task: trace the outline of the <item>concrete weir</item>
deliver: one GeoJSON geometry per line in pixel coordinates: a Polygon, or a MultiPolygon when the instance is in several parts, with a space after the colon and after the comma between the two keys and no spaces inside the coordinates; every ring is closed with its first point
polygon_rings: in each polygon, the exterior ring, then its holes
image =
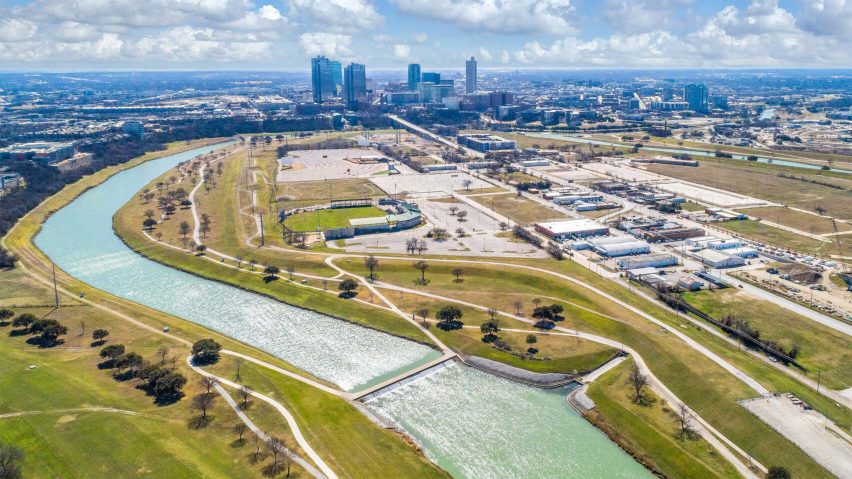
{"type": "Polygon", "coordinates": [[[361,391],[354,393],[352,400],[366,402],[418,379],[425,377],[446,367],[458,360],[458,356],[453,353],[448,353],[419,367],[408,371],[400,375],[361,391]]]}

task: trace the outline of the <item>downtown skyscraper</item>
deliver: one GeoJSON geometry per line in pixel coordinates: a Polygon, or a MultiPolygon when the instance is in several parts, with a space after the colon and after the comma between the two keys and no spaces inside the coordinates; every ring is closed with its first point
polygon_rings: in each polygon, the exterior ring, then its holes
{"type": "Polygon", "coordinates": [[[473,93],[477,91],[477,62],[473,56],[466,62],[465,91],[469,94],[473,93]]]}
{"type": "Polygon", "coordinates": [[[338,94],[338,89],[342,83],[342,76],[341,65],[339,61],[331,60],[323,56],[318,56],[311,59],[311,76],[313,99],[315,103],[322,103],[330,99],[338,94]]]}
{"type": "Polygon", "coordinates": [[[343,89],[344,95],[344,100],[347,108],[352,110],[357,109],[359,101],[366,98],[367,88],[366,73],[366,69],[365,65],[356,63],[350,63],[344,70],[344,85],[343,89]]]}
{"type": "Polygon", "coordinates": [[[414,91],[412,90],[417,90],[421,81],[421,64],[408,64],[408,89],[414,91]]]}

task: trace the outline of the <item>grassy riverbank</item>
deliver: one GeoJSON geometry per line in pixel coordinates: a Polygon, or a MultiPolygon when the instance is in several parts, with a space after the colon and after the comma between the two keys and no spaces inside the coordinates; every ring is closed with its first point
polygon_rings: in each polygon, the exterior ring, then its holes
{"type": "Polygon", "coordinates": [[[589,385],[588,396],[596,403],[596,408],[586,414],[587,419],[594,423],[638,460],[654,471],[668,477],[720,478],[739,477],[737,471],[702,438],[681,439],[676,436],[677,428],[673,415],[673,405],[666,404],[652,393],[648,393],[649,405],[639,405],[633,402],[628,381],[629,368],[632,361],[628,360],[589,385]]]}
{"type": "MultiPolygon", "coordinates": [[[[784,465],[802,477],[830,477],[827,472],[794,445],[740,406],[736,401],[755,396],[756,392],[702,354],[686,345],[683,341],[637,314],[583,287],[545,273],[507,266],[430,262],[430,268],[426,275],[430,284],[423,286],[414,283],[420,272],[413,269],[411,260],[381,258],[378,270],[379,281],[484,305],[507,311],[515,311],[515,301],[522,302],[522,314],[530,315],[536,297],[545,304],[558,303],[565,308],[564,326],[594,333],[623,342],[639,352],[657,376],[677,395],[724,434],[765,465],[784,465]],[[456,283],[454,268],[462,268],[461,282],[456,283]]],[[[541,267],[577,278],[651,314],[704,344],[772,390],[794,392],[840,424],[848,424],[848,411],[813,393],[800,384],[756,359],[729,347],[707,332],[688,325],[662,308],[595,274],[570,261],[506,259],[500,262],[541,267]]],[[[145,253],[158,255],[168,264],[195,269],[202,275],[226,274],[208,268],[227,269],[191,255],[151,245],[149,240],[145,253]]],[[[366,275],[361,258],[339,259],[337,264],[358,275],[366,275]]],[[[302,255],[306,261],[322,264],[323,256],[305,254],[298,250],[284,252],[282,258],[302,255]]],[[[617,416],[610,419],[617,427],[632,427],[631,421],[646,421],[640,417],[617,416]]],[[[264,286],[257,279],[246,279],[242,284],[254,290],[264,286]]],[[[650,448],[651,453],[663,456],[678,452],[650,448]]],[[[237,234],[226,233],[232,243],[244,243],[237,234]]],[[[127,224],[132,226],[130,233],[138,230],[139,218],[127,224]]],[[[233,214],[233,207],[219,214],[233,214]]],[[[243,270],[241,278],[252,277],[243,270]]],[[[273,258],[280,252],[270,251],[273,258]]],[[[208,207],[212,201],[206,201],[203,207],[208,207]]]]}
{"type": "MultiPolygon", "coordinates": [[[[0,414],[67,408],[111,407],[140,413],[135,415],[91,411],[42,413],[0,420],[0,437],[21,446],[28,455],[24,469],[29,477],[137,477],[142,474],[160,477],[261,477],[262,464],[249,464],[250,450],[231,446],[236,436],[230,431],[237,419],[220,398],[212,413],[216,419],[207,429],[197,430],[186,427],[190,412],[188,398],[168,407],[154,407],[148,397],[128,383],[116,383],[106,371],[97,370],[97,350],[88,348],[81,335],[78,346],[74,341],[83,320],[88,331],[100,326],[110,330],[110,342],[120,342],[150,358],[159,344],[167,344],[179,367],[189,379],[187,398],[197,392],[197,376],[185,370],[183,359],[189,354],[188,343],[203,338],[213,338],[223,346],[306,376],[277,358],[199,326],[96,290],[58,270],[57,277],[63,307],[52,313],[69,327],[68,343],[83,349],[40,349],[25,344],[22,338],[0,337],[0,353],[5,358],[0,368],[0,387],[16,394],[0,398],[0,414]],[[171,329],[168,335],[157,333],[167,326],[171,329]]],[[[122,165],[108,168],[64,188],[20,220],[3,244],[21,259],[17,270],[1,272],[0,303],[17,311],[34,307],[48,313],[53,297],[49,284],[51,262],[31,243],[44,220],[53,212],[114,174],[148,160],[215,142],[215,140],[190,144],[174,144],[166,151],[149,154],[122,165]]],[[[394,440],[394,454],[381,458],[395,477],[440,477],[445,474],[399,438],[385,439],[385,443],[394,440]]],[[[368,422],[360,423],[363,417],[343,400],[330,395],[322,404],[307,404],[302,407],[315,423],[311,427],[331,427],[339,421],[353,421],[361,429],[374,429],[371,434],[384,434],[381,428],[368,422]],[[323,406],[339,408],[338,415],[325,416],[323,406]]],[[[376,460],[356,441],[357,436],[344,434],[335,440],[346,450],[340,457],[324,458],[348,470],[358,471],[357,464],[376,460]]],[[[265,414],[257,422],[262,429],[285,431],[283,417],[265,414]]],[[[372,477],[355,473],[351,477],[372,477]]],[[[312,443],[318,450],[325,445],[312,443]]],[[[281,376],[271,371],[265,375],[281,376]]]]}

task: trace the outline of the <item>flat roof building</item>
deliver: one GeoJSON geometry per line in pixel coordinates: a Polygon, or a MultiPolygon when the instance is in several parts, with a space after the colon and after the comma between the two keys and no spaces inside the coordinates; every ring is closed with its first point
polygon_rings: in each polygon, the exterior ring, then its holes
{"type": "Polygon", "coordinates": [[[678,265],[678,259],[674,255],[662,254],[648,254],[644,255],[619,259],[616,264],[619,270],[634,270],[646,268],[660,268],[670,266],[678,265]]]}
{"type": "Polygon", "coordinates": [[[466,134],[457,136],[457,141],[463,145],[480,152],[486,152],[496,150],[509,150],[516,149],[517,145],[515,141],[511,140],[507,140],[501,137],[488,134],[466,134]]]}
{"type": "Polygon", "coordinates": [[[609,227],[588,219],[575,219],[550,222],[541,222],[535,224],[535,229],[550,238],[557,240],[562,240],[572,238],[607,235],[609,231],[609,227]]]}

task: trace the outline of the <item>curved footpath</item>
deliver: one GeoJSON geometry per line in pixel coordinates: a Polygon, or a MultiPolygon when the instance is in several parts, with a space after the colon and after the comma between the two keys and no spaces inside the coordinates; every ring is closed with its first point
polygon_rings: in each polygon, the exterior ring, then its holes
{"type": "MultiPolygon", "coordinates": [[[[248,389],[250,395],[259,399],[271,405],[285,418],[290,429],[297,443],[308,456],[320,469],[327,479],[337,479],[337,475],[331,469],[313,449],[304,437],[299,427],[291,413],[279,403],[273,399],[267,396],[248,389]]],[[[192,356],[188,356],[186,361],[188,366],[197,373],[203,376],[216,379],[220,384],[224,384],[235,389],[241,389],[243,386],[221,377],[212,374],[192,364],[192,356]]],[[[259,430],[255,427],[252,431],[256,430],[263,439],[269,440],[269,436],[259,430]]],[[[218,390],[225,398],[230,398],[230,395],[222,389],[218,390]]],[[[245,423],[251,428],[254,424],[249,422],[245,423]]],[[[241,415],[241,418],[248,419],[245,415],[241,415]]],[[[322,477],[322,475],[313,475],[316,477],[322,477]]],[[[234,400],[231,398],[230,404],[234,400]]]]}
{"type": "MultiPolygon", "coordinates": [[[[650,315],[580,280],[566,275],[541,268],[523,265],[510,265],[493,261],[455,260],[431,259],[429,261],[519,267],[552,275],[579,285],[633,312],[671,332],[690,346],[705,355],[753,389],[763,397],[771,393],[756,381],[717,355],[679,331],[669,326],[650,315]]],[[[385,297],[372,283],[343,269],[333,261],[339,258],[362,258],[366,255],[343,254],[305,253],[324,256],[326,264],[338,272],[337,278],[350,275],[362,284],[391,310],[422,331],[441,348],[446,360],[456,355],[435,336],[385,297]]],[[[755,477],[752,471],[741,461],[739,456],[730,452],[722,443],[726,444],[742,456],[748,457],[748,454],[693,412],[701,426],[699,433],[742,473],[747,477],[755,477]]],[[[555,328],[559,331],[628,351],[633,355],[637,364],[649,377],[652,389],[672,403],[682,402],[657,378],[635,351],[618,342],[598,336],[562,328],[555,328]]],[[[423,295],[467,305],[479,309],[488,309],[482,306],[392,285],[381,284],[385,288],[423,295]]],[[[501,311],[500,314],[529,324],[533,324],[530,320],[501,311]]],[[[197,239],[199,218],[193,201],[193,218],[196,224],[195,235],[197,239]]],[[[382,387],[410,375],[410,371],[382,384],[382,387]]],[[[415,259],[381,256],[376,257],[380,259],[413,261],[415,259]]],[[[766,468],[759,463],[751,462],[765,472],[766,468]]],[[[255,248],[251,241],[250,237],[246,242],[255,248]]],[[[201,183],[192,190],[194,194],[201,183]]],[[[272,247],[279,250],[288,251],[282,248],[272,247]]],[[[224,258],[226,255],[214,252],[224,258]]],[[[256,196],[251,200],[256,203],[256,196]]]]}

